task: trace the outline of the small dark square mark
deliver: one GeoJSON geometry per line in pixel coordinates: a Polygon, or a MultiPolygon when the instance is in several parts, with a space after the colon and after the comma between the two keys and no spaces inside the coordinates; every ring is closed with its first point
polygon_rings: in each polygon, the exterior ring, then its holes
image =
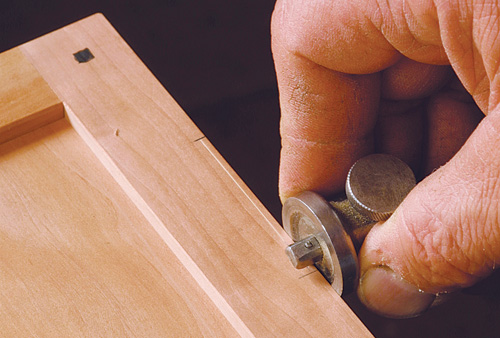
{"type": "Polygon", "coordinates": [[[73,54],[76,61],[77,61],[80,63],[84,63],[88,62],[93,59],[94,59],[94,56],[88,48],[86,48],[73,54]]]}

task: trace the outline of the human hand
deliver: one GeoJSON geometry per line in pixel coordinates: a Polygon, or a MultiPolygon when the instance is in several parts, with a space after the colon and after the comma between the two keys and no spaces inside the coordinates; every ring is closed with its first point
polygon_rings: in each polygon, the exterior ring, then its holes
{"type": "Polygon", "coordinates": [[[500,107],[500,63],[500,10],[496,2],[455,0],[422,1],[418,0],[380,2],[361,0],[278,0],[272,19],[272,44],[280,92],[282,148],[280,171],[280,195],[283,200],[307,189],[328,195],[342,190],[349,167],[359,158],[375,151],[396,155],[424,176],[430,173],[409,195],[389,220],[374,227],[366,238],[359,255],[361,275],[358,291],[361,300],[372,310],[389,317],[408,317],[420,314],[432,304],[436,294],[452,292],[472,285],[492,272],[500,258],[500,107]]]}

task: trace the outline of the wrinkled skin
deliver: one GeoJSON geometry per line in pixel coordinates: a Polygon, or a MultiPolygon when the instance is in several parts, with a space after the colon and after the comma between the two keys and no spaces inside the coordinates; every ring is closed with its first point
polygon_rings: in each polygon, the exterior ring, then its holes
{"type": "Polygon", "coordinates": [[[419,183],[389,220],[375,226],[366,239],[360,253],[361,278],[358,296],[370,309],[390,317],[410,317],[425,311],[434,300],[436,293],[451,292],[470,286],[491,273],[500,259],[499,201],[500,197],[500,89],[499,81],[500,41],[500,10],[497,1],[421,0],[277,0],[272,20],[272,45],[280,91],[282,148],[279,185],[282,200],[307,189],[328,195],[342,190],[348,169],[358,158],[373,152],[391,153],[406,161],[425,179],[419,183]]]}

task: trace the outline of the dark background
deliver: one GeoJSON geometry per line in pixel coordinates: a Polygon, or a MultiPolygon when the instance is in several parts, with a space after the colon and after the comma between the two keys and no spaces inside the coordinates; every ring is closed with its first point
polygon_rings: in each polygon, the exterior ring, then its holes
{"type": "MultiPolygon", "coordinates": [[[[278,198],[277,187],[279,152],[279,114],[278,95],[270,47],[269,23],[275,1],[269,0],[144,0],[106,1],[20,0],[0,5],[0,52],[9,49],[97,12],[102,12],[214,145],[274,216],[280,221],[281,205],[278,198]]],[[[500,337],[500,278],[496,278],[474,295],[461,295],[441,307],[431,310],[419,319],[393,320],[381,318],[364,310],[353,295],[347,297],[348,303],[377,337],[500,337]]]]}

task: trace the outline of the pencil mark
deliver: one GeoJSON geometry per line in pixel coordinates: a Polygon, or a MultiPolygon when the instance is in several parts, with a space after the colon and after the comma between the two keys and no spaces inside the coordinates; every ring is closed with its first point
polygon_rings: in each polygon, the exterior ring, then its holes
{"type": "Polygon", "coordinates": [[[314,271],[312,271],[298,278],[301,279],[310,275],[319,271],[316,270],[314,271]]]}
{"type": "Polygon", "coordinates": [[[86,48],[73,54],[74,57],[77,62],[78,60],[78,63],[85,63],[95,58],[94,56],[88,48],[86,48]]]}

